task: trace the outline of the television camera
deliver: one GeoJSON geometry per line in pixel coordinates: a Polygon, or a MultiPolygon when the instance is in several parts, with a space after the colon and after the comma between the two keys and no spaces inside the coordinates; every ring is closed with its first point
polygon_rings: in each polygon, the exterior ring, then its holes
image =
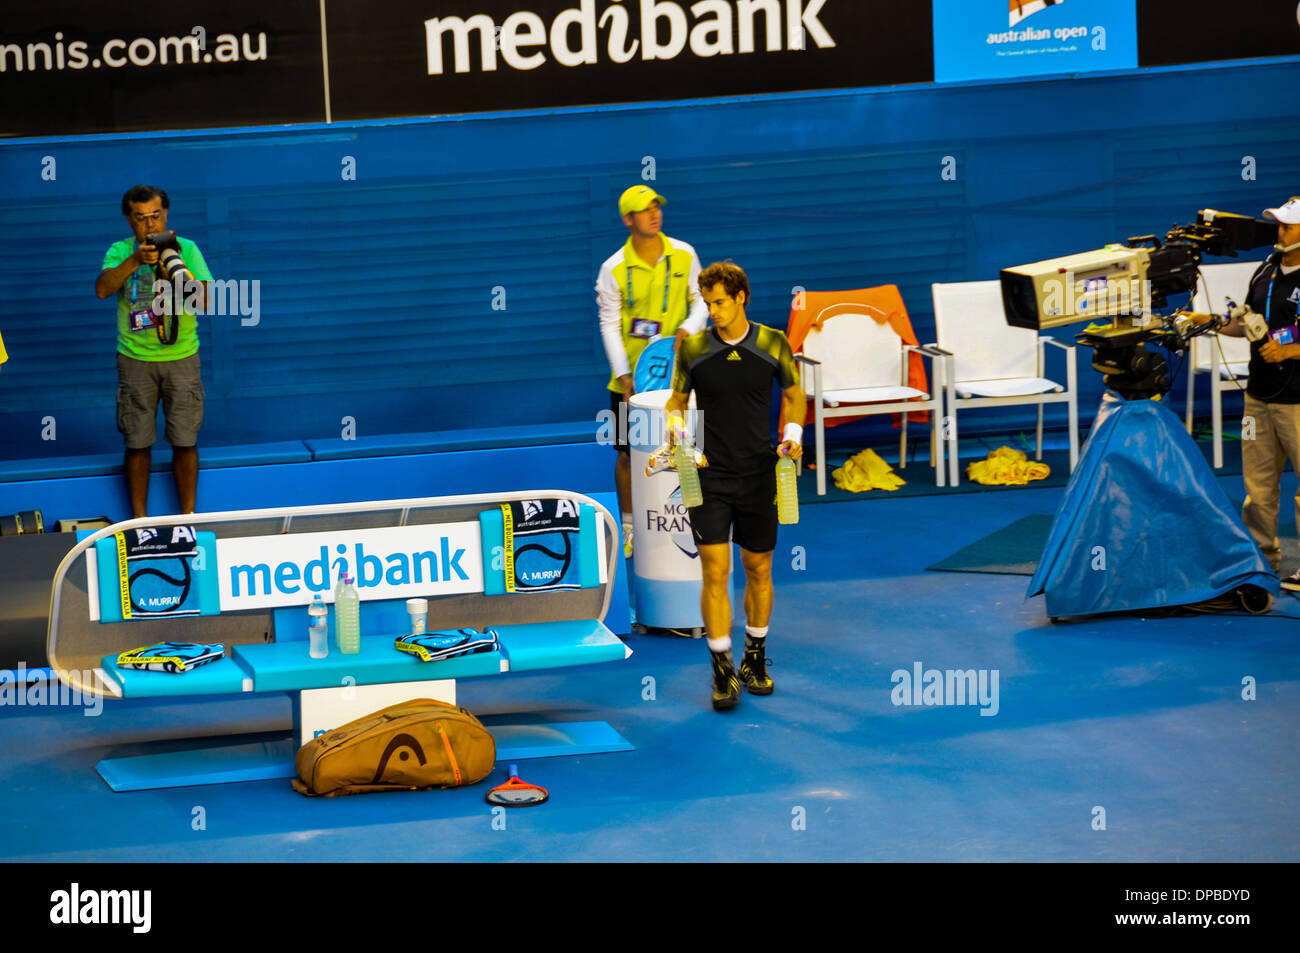
{"type": "Polygon", "coordinates": [[[1002,270],[1000,274],[1005,317],[1011,326],[1040,330],[1088,321],[1092,323],[1075,337],[1078,343],[1093,349],[1093,368],[1103,374],[1106,385],[1128,400],[1162,396],[1172,385],[1167,355],[1147,347],[1153,345],[1171,352],[1185,351],[1191,338],[1226,325],[1231,318],[1241,317],[1251,340],[1268,333],[1263,318],[1230,303],[1226,312],[1201,322],[1183,308],[1164,315],[1170,297],[1195,293],[1202,255],[1237,257],[1239,252],[1274,243],[1277,223],[1205,208],[1192,224],[1175,226],[1162,239],[1154,234],[1129,238],[1125,243],[1002,270]]]}

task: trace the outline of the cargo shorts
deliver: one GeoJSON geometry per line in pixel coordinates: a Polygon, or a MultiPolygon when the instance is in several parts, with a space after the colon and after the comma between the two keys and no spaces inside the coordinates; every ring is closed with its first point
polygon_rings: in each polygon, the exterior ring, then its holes
{"type": "Polygon", "coordinates": [[[204,391],[201,379],[199,354],[195,354],[181,360],[153,362],[131,358],[119,352],[117,358],[119,385],[117,400],[117,427],[124,437],[126,448],[132,450],[147,449],[156,441],[156,417],[158,405],[161,400],[166,422],[165,437],[175,447],[191,447],[196,445],[203,418],[204,391]]]}

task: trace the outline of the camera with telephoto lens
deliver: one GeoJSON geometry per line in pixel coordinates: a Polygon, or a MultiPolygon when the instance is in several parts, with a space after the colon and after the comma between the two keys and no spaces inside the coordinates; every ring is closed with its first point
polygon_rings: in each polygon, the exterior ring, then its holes
{"type": "Polygon", "coordinates": [[[170,230],[150,235],[145,240],[145,244],[151,245],[157,248],[160,253],[165,250],[170,249],[179,252],[179,244],[175,231],[170,230]]]}
{"type": "Polygon", "coordinates": [[[159,259],[157,267],[158,276],[174,284],[179,280],[192,279],[179,253],[180,247],[175,231],[169,230],[148,236],[145,243],[159,249],[159,259]]]}
{"type": "Polygon", "coordinates": [[[179,242],[174,231],[169,230],[148,236],[145,243],[158,248],[159,256],[156,271],[158,278],[166,282],[171,294],[164,294],[162,314],[172,314],[177,317],[170,322],[165,332],[160,329],[160,338],[164,344],[174,344],[177,339],[185,292],[188,285],[194,281],[193,275],[189,272],[179,252],[179,242]]]}

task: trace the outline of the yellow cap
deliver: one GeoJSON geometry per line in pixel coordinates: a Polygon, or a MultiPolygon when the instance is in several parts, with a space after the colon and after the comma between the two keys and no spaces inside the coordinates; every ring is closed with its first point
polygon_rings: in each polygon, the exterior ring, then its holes
{"type": "Polygon", "coordinates": [[[621,196],[619,202],[619,209],[620,215],[626,215],[646,210],[655,200],[662,206],[666,204],[666,199],[649,187],[641,185],[628,188],[621,196]]]}

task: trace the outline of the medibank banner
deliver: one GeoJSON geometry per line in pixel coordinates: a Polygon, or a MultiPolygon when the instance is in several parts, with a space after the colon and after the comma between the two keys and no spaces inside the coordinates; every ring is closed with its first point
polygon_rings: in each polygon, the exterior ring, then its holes
{"type": "Polygon", "coordinates": [[[686,98],[924,82],[932,80],[930,9],[926,3],[853,0],[389,0],[380,4],[330,3],[326,14],[333,118],[358,119],[381,115],[413,115],[686,98]]]}
{"type": "Polygon", "coordinates": [[[217,540],[217,553],[221,612],[310,603],[317,592],[331,602],[333,585],[342,573],[351,574],[361,600],[409,598],[483,591],[482,552],[479,525],[476,521],[462,523],[217,540]]]}
{"type": "Polygon", "coordinates": [[[935,69],[936,82],[1033,77],[1054,74],[1133,68],[1139,64],[1135,0],[933,0],[935,69]]]}

